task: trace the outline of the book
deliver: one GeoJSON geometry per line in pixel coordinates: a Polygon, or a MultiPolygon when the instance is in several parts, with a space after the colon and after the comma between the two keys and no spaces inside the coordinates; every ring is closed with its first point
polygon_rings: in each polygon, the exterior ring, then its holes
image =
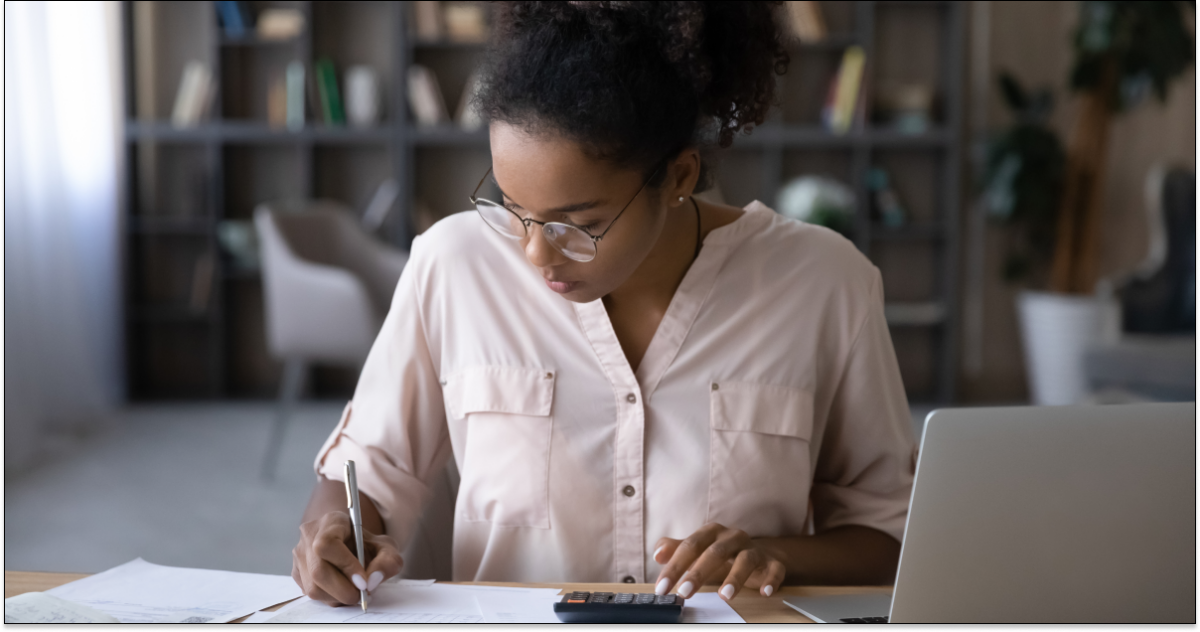
{"type": "Polygon", "coordinates": [[[443,15],[447,38],[452,42],[479,43],[486,41],[487,37],[487,28],[484,7],[477,3],[471,2],[445,2],[443,8],[443,15]]]}
{"type": "Polygon", "coordinates": [[[809,43],[822,41],[827,35],[827,30],[824,18],[818,2],[812,1],[788,1],[787,5],[789,20],[789,25],[794,35],[802,42],[809,43]]]}
{"type": "Polygon", "coordinates": [[[850,46],[845,51],[837,73],[832,81],[822,117],[827,129],[836,134],[844,134],[852,128],[859,105],[860,95],[863,81],[865,64],[865,53],[860,46],[850,46]]]}
{"type": "Polygon", "coordinates": [[[306,120],[305,109],[305,65],[299,61],[293,61],[288,64],[286,72],[286,124],[289,129],[296,130],[303,129],[306,120]]]}
{"type": "Polygon", "coordinates": [[[234,1],[218,0],[215,4],[219,22],[226,36],[233,38],[238,38],[245,37],[248,31],[247,25],[243,19],[243,15],[234,1]]]}
{"type": "Polygon", "coordinates": [[[185,67],[176,98],[171,117],[172,125],[179,127],[190,127],[198,123],[206,114],[211,104],[215,92],[211,72],[206,64],[198,61],[190,61],[185,67]]]}
{"type": "Polygon", "coordinates": [[[271,79],[268,90],[267,109],[268,126],[273,129],[281,129],[287,125],[287,98],[286,79],[282,76],[276,76],[271,79]]]}
{"type": "Polygon", "coordinates": [[[201,312],[207,309],[211,292],[215,267],[215,259],[209,251],[199,256],[194,264],[189,306],[192,311],[201,312]]]}
{"type": "Polygon", "coordinates": [[[439,1],[419,0],[412,2],[417,40],[434,41],[442,40],[445,36],[445,27],[439,1]]]}
{"type": "Polygon", "coordinates": [[[462,130],[473,131],[481,128],[484,123],[476,108],[472,106],[471,101],[480,88],[479,70],[477,68],[471,72],[468,78],[456,112],[455,119],[462,130]]]}
{"type": "Polygon", "coordinates": [[[409,104],[418,123],[423,126],[439,125],[449,119],[446,104],[436,78],[432,70],[419,64],[413,64],[408,68],[407,81],[409,104]]]}
{"type": "Polygon", "coordinates": [[[335,70],[332,61],[327,57],[323,57],[316,63],[315,72],[317,76],[317,83],[318,91],[326,124],[332,126],[345,124],[345,118],[337,83],[335,70]]]}
{"type": "Polygon", "coordinates": [[[256,30],[258,37],[264,40],[275,41],[286,40],[296,38],[303,32],[305,25],[305,16],[300,10],[283,8],[268,8],[263,9],[257,20],[256,30]]]}

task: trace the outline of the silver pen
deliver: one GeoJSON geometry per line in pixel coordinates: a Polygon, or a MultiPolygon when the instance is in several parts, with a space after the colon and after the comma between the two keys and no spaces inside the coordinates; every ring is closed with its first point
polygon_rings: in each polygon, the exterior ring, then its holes
{"type": "MultiPolygon", "coordinates": [[[[351,460],[347,460],[344,465],[345,481],[347,491],[348,503],[355,538],[358,560],[364,569],[364,580],[366,563],[365,564],[364,542],[361,509],[356,479],[355,463],[351,460]]],[[[361,606],[364,614],[367,610],[368,596],[366,589],[360,590],[361,606]]]]}

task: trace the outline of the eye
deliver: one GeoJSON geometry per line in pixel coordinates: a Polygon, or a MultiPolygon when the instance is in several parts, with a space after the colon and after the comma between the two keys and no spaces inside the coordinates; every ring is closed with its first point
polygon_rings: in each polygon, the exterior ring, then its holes
{"type": "Polygon", "coordinates": [[[597,221],[584,225],[572,224],[572,225],[589,233],[589,234],[601,224],[597,221]]]}

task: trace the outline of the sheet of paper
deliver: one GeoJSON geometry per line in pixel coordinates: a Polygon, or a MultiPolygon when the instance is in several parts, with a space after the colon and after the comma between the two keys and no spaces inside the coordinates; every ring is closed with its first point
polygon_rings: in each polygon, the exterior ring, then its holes
{"type": "Polygon", "coordinates": [[[553,610],[553,606],[561,597],[557,594],[548,595],[542,594],[515,594],[477,592],[473,594],[485,623],[561,623],[553,610]]]}
{"type": "Polygon", "coordinates": [[[276,616],[277,612],[258,611],[240,622],[244,624],[251,623],[263,623],[275,616],[276,616]]]}
{"type": "Polygon", "coordinates": [[[561,590],[549,588],[497,587],[465,585],[398,583],[385,582],[371,595],[368,611],[364,614],[359,606],[332,607],[307,598],[300,599],[280,609],[268,623],[479,623],[484,621],[474,598],[478,594],[496,594],[511,598],[519,596],[557,596],[561,590]]]}
{"type": "Polygon", "coordinates": [[[119,623],[117,619],[87,606],[75,603],[41,592],[30,592],[4,600],[4,623],[119,623]]]}
{"type": "Polygon", "coordinates": [[[462,594],[443,590],[438,585],[389,585],[383,584],[370,596],[368,612],[363,612],[359,606],[332,607],[311,599],[303,599],[278,610],[279,614],[267,622],[272,623],[478,623],[482,621],[473,600],[464,600],[462,594]]]}
{"type": "Polygon", "coordinates": [[[161,566],[138,559],[95,575],[51,589],[46,593],[74,602],[86,605],[115,617],[123,623],[179,622],[183,621],[216,623],[228,621],[300,596],[302,591],[289,576],[281,576],[161,566]]]}
{"type": "Polygon", "coordinates": [[[715,592],[700,592],[685,600],[682,623],[745,623],[744,619],[726,602],[715,592]]]}

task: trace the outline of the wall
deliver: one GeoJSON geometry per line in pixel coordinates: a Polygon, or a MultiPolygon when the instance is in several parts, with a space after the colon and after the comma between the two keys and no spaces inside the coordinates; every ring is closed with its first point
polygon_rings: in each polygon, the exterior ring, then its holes
{"type": "MultiPolygon", "coordinates": [[[[1152,99],[1114,121],[1109,141],[1101,248],[1100,274],[1107,275],[1130,268],[1145,255],[1147,240],[1143,194],[1144,177],[1155,161],[1168,160],[1194,169],[1196,128],[1195,72],[1194,67],[1172,85],[1166,105],[1152,99]]],[[[993,81],[987,104],[988,125],[996,129],[1010,122],[993,80],[1002,69],[1010,71],[1027,87],[1053,86],[1058,103],[1051,123],[1066,144],[1077,104],[1068,91],[1067,82],[1072,56],[1070,37],[1078,16],[1078,2],[1007,2],[990,2],[988,65],[993,81]]],[[[1016,288],[1003,283],[1000,274],[1008,232],[1004,227],[990,226],[986,229],[981,372],[962,371],[958,398],[967,403],[1021,402],[1027,398],[1022,352],[1015,308],[1016,288]]]]}

